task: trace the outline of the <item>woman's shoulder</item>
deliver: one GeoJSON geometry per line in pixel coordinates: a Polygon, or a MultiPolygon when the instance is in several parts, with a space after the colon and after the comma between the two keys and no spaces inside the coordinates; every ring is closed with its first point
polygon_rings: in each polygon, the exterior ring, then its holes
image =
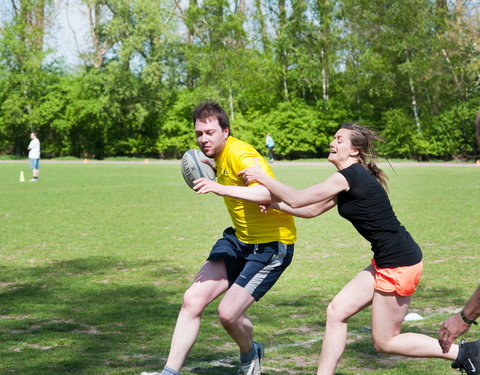
{"type": "Polygon", "coordinates": [[[354,163],[349,166],[338,171],[339,172],[344,175],[355,175],[359,173],[361,173],[367,170],[359,163],[354,163]]]}
{"type": "Polygon", "coordinates": [[[353,164],[343,169],[338,171],[346,178],[352,188],[352,185],[369,183],[376,179],[372,175],[369,170],[359,163],[353,163],[353,164]]]}

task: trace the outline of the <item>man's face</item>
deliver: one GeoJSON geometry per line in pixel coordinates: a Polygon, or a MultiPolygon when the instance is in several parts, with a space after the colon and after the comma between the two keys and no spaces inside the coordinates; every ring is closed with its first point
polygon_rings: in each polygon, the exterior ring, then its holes
{"type": "Polygon", "coordinates": [[[223,130],[220,126],[218,121],[215,117],[211,117],[204,120],[195,120],[195,133],[198,145],[202,151],[207,157],[216,158],[224,149],[229,133],[229,129],[227,128],[223,130]]]}
{"type": "Polygon", "coordinates": [[[32,140],[35,139],[35,135],[36,134],[32,133],[31,132],[30,137],[32,140]]]}

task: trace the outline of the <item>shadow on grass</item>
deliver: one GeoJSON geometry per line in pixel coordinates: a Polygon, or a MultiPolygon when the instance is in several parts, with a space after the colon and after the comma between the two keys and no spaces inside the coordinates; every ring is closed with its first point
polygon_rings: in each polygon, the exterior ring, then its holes
{"type": "MultiPolygon", "coordinates": [[[[45,266],[29,267],[17,270],[5,266],[1,267],[0,310],[0,373],[17,373],[22,375],[71,373],[104,374],[106,368],[116,369],[116,373],[138,373],[134,369],[149,363],[160,363],[160,357],[143,353],[151,346],[166,353],[168,344],[158,346],[157,338],[166,335],[170,336],[179,308],[178,290],[167,281],[155,284],[157,270],[162,270],[165,265],[158,262],[154,264],[150,261],[128,262],[129,270],[140,270],[142,274],[118,276],[120,272],[125,272],[124,265],[113,257],[93,257],[53,263],[45,266]]],[[[168,270],[170,279],[182,271],[176,270],[170,266],[168,270]]]]}
{"type": "Polygon", "coordinates": [[[422,288],[419,292],[415,293],[414,298],[428,301],[429,299],[443,301],[442,306],[443,307],[451,306],[460,307],[464,305],[466,301],[465,294],[465,290],[458,288],[451,288],[430,288],[428,289],[422,288]]]}
{"type": "MultiPolygon", "coordinates": [[[[169,348],[171,335],[181,302],[181,297],[187,283],[179,280],[185,277],[185,270],[160,261],[144,260],[125,261],[114,257],[89,257],[17,269],[4,266],[0,268],[0,372],[26,375],[42,375],[75,373],[84,374],[138,374],[143,371],[157,371],[163,364],[169,348]]],[[[267,302],[271,307],[256,305],[254,326],[268,329],[271,335],[269,341],[265,343],[269,348],[288,340],[289,335],[296,343],[324,329],[324,317],[316,308],[317,302],[325,303],[307,295],[290,300],[278,295],[267,302]],[[299,315],[308,317],[316,316],[313,328],[311,319],[304,321],[312,331],[297,330],[299,315]]],[[[191,368],[190,373],[219,375],[235,373],[236,358],[224,366],[213,364],[217,359],[237,355],[231,346],[221,347],[230,340],[221,327],[212,324],[217,322],[216,317],[208,317],[210,326],[203,325],[201,331],[203,344],[201,350],[193,351],[186,363],[191,368]],[[218,337],[205,343],[205,336],[214,331],[218,337]]],[[[344,358],[355,367],[376,368],[375,361],[385,368],[394,367],[398,361],[377,354],[372,347],[370,334],[348,345],[344,358]]],[[[432,298],[432,306],[438,306],[446,292],[454,297],[456,290],[446,289],[422,294],[422,298],[432,298]]],[[[290,354],[294,359],[296,348],[290,354]]],[[[209,313],[215,315],[214,306],[209,313]]]]}

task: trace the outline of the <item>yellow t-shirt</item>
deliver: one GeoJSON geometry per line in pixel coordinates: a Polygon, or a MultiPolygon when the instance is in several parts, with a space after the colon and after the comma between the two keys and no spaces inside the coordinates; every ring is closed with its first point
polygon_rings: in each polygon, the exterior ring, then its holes
{"type": "MultiPolygon", "coordinates": [[[[251,244],[279,241],[286,244],[291,244],[295,242],[296,238],[296,230],[293,218],[292,216],[276,210],[270,210],[266,213],[261,213],[258,204],[239,199],[228,197],[224,197],[225,203],[231,217],[236,233],[237,238],[244,243],[251,244]]],[[[225,185],[245,186],[244,181],[237,175],[239,171],[254,165],[254,158],[256,157],[262,169],[271,176],[274,177],[271,168],[262,156],[250,145],[234,137],[229,136],[226,143],[225,147],[221,153],[215,160],[217,168],[217,178],[219,183],[225,185]]]]}

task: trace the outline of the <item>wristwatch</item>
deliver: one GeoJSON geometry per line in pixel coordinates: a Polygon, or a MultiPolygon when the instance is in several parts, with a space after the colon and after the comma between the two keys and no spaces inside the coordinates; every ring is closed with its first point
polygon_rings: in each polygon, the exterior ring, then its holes
{"type": "Polygon", "coordinates": [[[472,324],[472,323],[476,325],[478,324],[478,322],[474,320],[471,320],[467,318],[466,317],[463,310],[460,313],[460,315],[463,321],[468,324],[472,324]]]}

